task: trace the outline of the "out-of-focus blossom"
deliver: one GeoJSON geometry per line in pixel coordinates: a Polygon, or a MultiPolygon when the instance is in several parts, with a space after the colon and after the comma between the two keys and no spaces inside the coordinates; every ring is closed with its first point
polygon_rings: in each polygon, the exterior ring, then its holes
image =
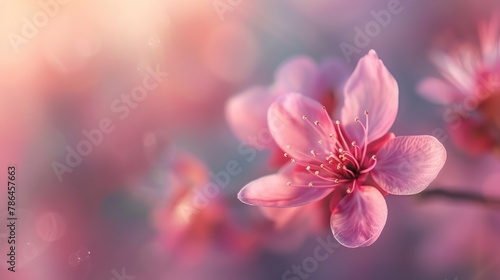
{"type": "Polygon", "coordinates": [[[434,53],[432,59],[442,76],[441,78],[430,77],[423,80],[418,86],[418,91],[423,97],[432,102],[443,105],[448,105],[449,109],[445,111],[444,118],[448,125],[453,139],[458,147],[471,154],[481,154],[500,149],[500,114],[498,109],[500,105],[500,15],[491,19],[489,23],[485,23],[479,26],[479,41],[464,42],[453,45],[450,51],[438,51],[434,53]]]}
{"type": "Polygon", "coordinates": [[[331,212],[330,226],[336,239],[346,247],[370,246],[379,237],[387,218],[387,207],[383,196],[387,194],[408,195],[420,192],[435,178],[443,166],[446,159],[446,150],[438,140],[430,136],[412,136],[396,137],[388,131],[396,118],[398,103],[398,84],[373,50],[361,59],[353,73],[347,81],[344,90],[344,104],[340,114],[340,121],[332,122],[327,108],[314,100],[297,93],[286,94],[277,99],[271,106],[268,113],[268,122],[271,133],[277,144],[286,152],[284,156],[291,159],[291,163],[282,167],[278,173],[260,178],[246,185],[237,196],[241,201],[248,204],[269,207],[296,207],[327,198],[331,212]],[[365,114],[365,123],[361,122],[358,117],[365,114]]]}
{"type": "Polygon", "coordinates": [[[164,173],[166,193],[161,202],[152,212],[153,223],[159,231],[159,240],[168,255],[174,257],[173,261],[176,265],[184,267],[191,267],[206,261],[216,247],[222,250],[229,259],[236,260],[253,254],[259,236],[243,229],[236,221],[222,195],[212,198],[207,197],[203,192],[209,181],[209,171],[203,163],[191,155],[179,153],[170,160],[164,173]]]}
{"type": "Polygon", "coordinates": [[[267,121],[267,110],[274,101],[282,95],[289,92],[297,92],[321,102],[331,111],[335,109],[340,101],[340,92],[347,75],[346,67],[341,60],[334,58],[327,58],[320,65],[307,57],[295,57],[286,62],[276,71],[274,83],[266,87],[260,86],[252,87],[233,97],[226,103],[226,118],[232,130],[239,139],[260,150],[267,148],[271,149],[271,166],[281,167],[285,162],[282,156],[282,149],[272,140],[268,140],[269,132],[267,121]]]}

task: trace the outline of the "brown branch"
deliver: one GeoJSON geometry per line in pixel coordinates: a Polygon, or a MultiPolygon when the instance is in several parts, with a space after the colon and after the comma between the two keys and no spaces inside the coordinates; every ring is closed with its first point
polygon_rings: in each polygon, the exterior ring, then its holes
{"type": "Polygon", "coordinates": [[[479,194],[467,192],[450,190],[446,189],[432,189],[421,192],[418,196],[418,198],[423,199],[439,198],[439,197],[451,200],[459,200],[467,202],[477,203],[489,207],[500,208],[500,198],[492,198],[479,194]]]}

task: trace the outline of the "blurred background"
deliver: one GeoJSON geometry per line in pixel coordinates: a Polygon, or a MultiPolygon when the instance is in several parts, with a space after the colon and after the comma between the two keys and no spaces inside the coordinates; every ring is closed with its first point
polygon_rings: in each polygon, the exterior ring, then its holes
{"type": "Polygon", "coordinates": [[[226,100],[255,85],[271,85],[281,64],[294,56],[304,55],[318,62],[327,57],[336,57],[344,62],[351,73],[360,57],[373,48],[398,82],[400,91],[399,113],[392,130],[399,135],[431,134],[437,137],[448,149],[448,161],[431,187],[463,190],[500,198],[500,161],[492,156],[470,156],[455,148],[445,128],[443,108],[427,102],[414,90],[422,78],[438,74],[429,59],[430,51],[446,42],[451,35],[463,39],[474,38],[478,24],[500,12],[500,2],[496,0],[358,0],[265,1],[261,0],[39,0],[0,0],[0,168],[4,182],[0,192],[0,278],[8,280],[109,279],[123,280],[196,279],[500,279],[500,210],[479,204],[443,199],[422,199],[418,197],[387,197],[389,212],[387,224],[378,241],[370,247],[353,249],[337,246],[328,227],[328,217],[313,211],[296,214],[294,224],[281,224],[269,218],[270,214],[239,202],[235,195],[246,183],[277,170],[269,165],[270,151],[250,147],[233,135],[225,116],[226,100]],[[16,273],[7,270],[9,248],[7,166],[16,166],[16,273]],[[361,45],[355,43],[356,33],[377,19],[373,15],[395,4],[399,10],[361,45]],[[356,50],[349,54],[340,46],[351,45],[356,50]]]}

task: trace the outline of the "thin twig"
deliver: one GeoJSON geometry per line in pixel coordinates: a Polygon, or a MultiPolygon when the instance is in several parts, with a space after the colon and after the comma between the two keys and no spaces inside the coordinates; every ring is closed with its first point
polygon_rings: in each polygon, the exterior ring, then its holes
{"type": "Polygon", "coordinates": [[[449,190],[447,189],[432,189],[421,192],[418,196],[419,198],[424,199],[436,198],[440,197],[445,198],[452,200],[459,200],[471,202],[481,204],[485,206],[491,207],[495,207],[500,209],[500,198],[492,198],[479,194],[467,192],[449,190]]]}

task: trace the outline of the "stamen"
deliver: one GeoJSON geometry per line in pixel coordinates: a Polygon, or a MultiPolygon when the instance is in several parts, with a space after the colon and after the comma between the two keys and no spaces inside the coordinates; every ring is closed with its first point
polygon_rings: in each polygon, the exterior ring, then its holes
{"type": "Polygon", "coordinates": [[[362,127],[364,134],[364,143],[362,151],[361,161],[360,165],[363,165],[366,154],[368,142],[367,140],[368,132],[368,113],[369,112],[365,111],[365,119],[366,127],[361,121],[360,122],[358,117],[357,121],[360,125],[362,127]]]}
{"type": "MultiPolygon", "coordinates": [[[[311,125],[317,134],[321,137],[327,134],[327,133],[324,128],[320,125],[319,126],[319,121],[316,120],[314,123],[311,123],[307,118],[307,117],[304,118],[305,114],[303,117],[303,118],[307,123],[311,125]]],[[[320,140],[322,141],[321,138],[320,140]]]]}
{"type": "Polygon", "coordinates": [[[353,146],[354,150],[354,156],[357,160],[359,155],[358,153],[359,149],[359,148],[356,142],[354,141],[350,144],[353,146]]]}
{"type": "Polygon", "coordinates": [[[343,170],[354,178],[356,177],[354,173],[344,165],[343,168],[343,170]]]}
{"type": "Polygon", "coordinates": [[[360,168],[360,166],[358,162],[351,153],[345,153],[343,154],[344,158],[345,158],[355,165],[357,170],[361,169],[360,168]]]}
{"type": "Polygon", "coordinates": [[[348,194],[352,193],[354,191],[356,184],[356,180],[354,180],[352,184],[352,188],[347,188],[346,191],[348,194]]]}
{"type": "Polygon", "coordinates": [[[340,127],[340,121],[336,120],[338,121],[335,122],[338,130],[338,134],[339,134],[343,144],[346,149],[348,149],[348,145],[344,137],[340,127]]]}
{"type": "Polygon", "coordinates": [[[369,172],[374,169],[377,163],[377,160],[375,155],[374,154],[371,158],[371,162],[372,161],[374,162],[368,167],[361,171],[360,170],[360,174],[364,174],[369,172]]]}

